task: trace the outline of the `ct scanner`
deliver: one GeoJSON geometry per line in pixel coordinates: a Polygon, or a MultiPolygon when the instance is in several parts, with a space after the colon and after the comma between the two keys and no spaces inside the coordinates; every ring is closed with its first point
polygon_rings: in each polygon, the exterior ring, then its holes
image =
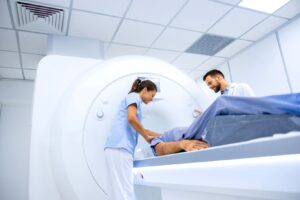
{"type": "MultiPolygon", "coordinates": [[[[136,78],[140,77],[153,80],[159,87],[159,91],[152,102],[143,108],[143,125],[149,129],[161,132],[177,126],[188,126],[194,118],[193,112],[195,108],[205,109],[212,102],[209,97],[194,81],[174,67],[162,61],[153,58],[141,56],[129,56],[117,58],[106,61],[66,56],[48,55],[39,63],[36,81],[34,100],[30,163],[29,200],[68,200],[94,200],[107,199],[106,172],[103,153],[103,146],[111,126],[120,101],[124,98],[136,78]]],[[[146,143],[140,139],[137,149],[144,147],[146,143]]]]}

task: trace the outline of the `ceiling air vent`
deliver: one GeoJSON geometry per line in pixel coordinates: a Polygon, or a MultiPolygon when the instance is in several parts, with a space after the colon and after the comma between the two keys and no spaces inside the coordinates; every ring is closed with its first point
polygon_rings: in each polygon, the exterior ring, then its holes
{"type": "Polygon", "coordinates": [[[193,44],[192,45],[192,46],[187,49],[186,52],[191,53],[198,54],[202,54],[212,56],[224,48],[232,42],[235,40],[232,38],[225,37],[221,36],[206,34],[205,34],[193,44]]]}
{"type": "Polygon", "coordinates": [[[52,33],[62,33],[64,29],[64,14],[65,14],[63,9],[33,4],[29,3],[21,2],[16,2],[17,20],[20,28],[22,28],[34,30],[39,29],[43,32],[52,33]]]}

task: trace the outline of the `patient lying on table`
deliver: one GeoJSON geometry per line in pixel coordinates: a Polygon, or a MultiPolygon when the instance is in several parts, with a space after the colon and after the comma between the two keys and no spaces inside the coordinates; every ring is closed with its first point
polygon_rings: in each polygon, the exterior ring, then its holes
{"type": "Polygon", "coordinates": [[[297,116],[300,116],[300,93],[295,94],[278,95],[263,97],[248,97],[226,96],[221,96],[201,115],[197,117],[189,127],[181,127],[175,128],[156,138],[151,141],[151,147],[155,154],[159,156],[185,151],[192,151],[207,148],[208,144],[205,140],[206,130],[208,123],[217,116],[222,115],[248,115],[271,114],[285,114],[297,116]]]}

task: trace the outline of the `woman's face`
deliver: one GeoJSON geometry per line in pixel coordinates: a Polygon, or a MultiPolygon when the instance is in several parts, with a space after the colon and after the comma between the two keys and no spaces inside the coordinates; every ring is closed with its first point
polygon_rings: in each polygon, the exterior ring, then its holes
{"type": "Polygon", "coordinates": [[[147,91],[147,88],[144,88],[141,92],[141,98],[144,103],[147,104],[152,101],[155,95],[156,95],[156,91],[155,90],[151,91],[147,91]]]}

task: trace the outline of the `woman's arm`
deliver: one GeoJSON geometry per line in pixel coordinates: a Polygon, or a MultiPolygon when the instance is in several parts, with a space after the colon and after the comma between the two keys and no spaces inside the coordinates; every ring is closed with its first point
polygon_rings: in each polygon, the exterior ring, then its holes
{"type": "Polygon", "coordinates": [[[161,135],[162,134],[160,134],[156,132],[150,131],[152,130],[145,129],[145,130],[147,133],[147,135],[157,137],[161,135]]]}
{"type": "Polygon", "coordinates": [[[156,135],[152,135],[151,133],[155,133],[143,128],[142,124],[139,122],[137,116],[136,118],[137,113],[137,109],[136,104],[132,104],[128,106],[128,120],[130,124],[149,144],[153,138],[157,137],[156,135]]]}

